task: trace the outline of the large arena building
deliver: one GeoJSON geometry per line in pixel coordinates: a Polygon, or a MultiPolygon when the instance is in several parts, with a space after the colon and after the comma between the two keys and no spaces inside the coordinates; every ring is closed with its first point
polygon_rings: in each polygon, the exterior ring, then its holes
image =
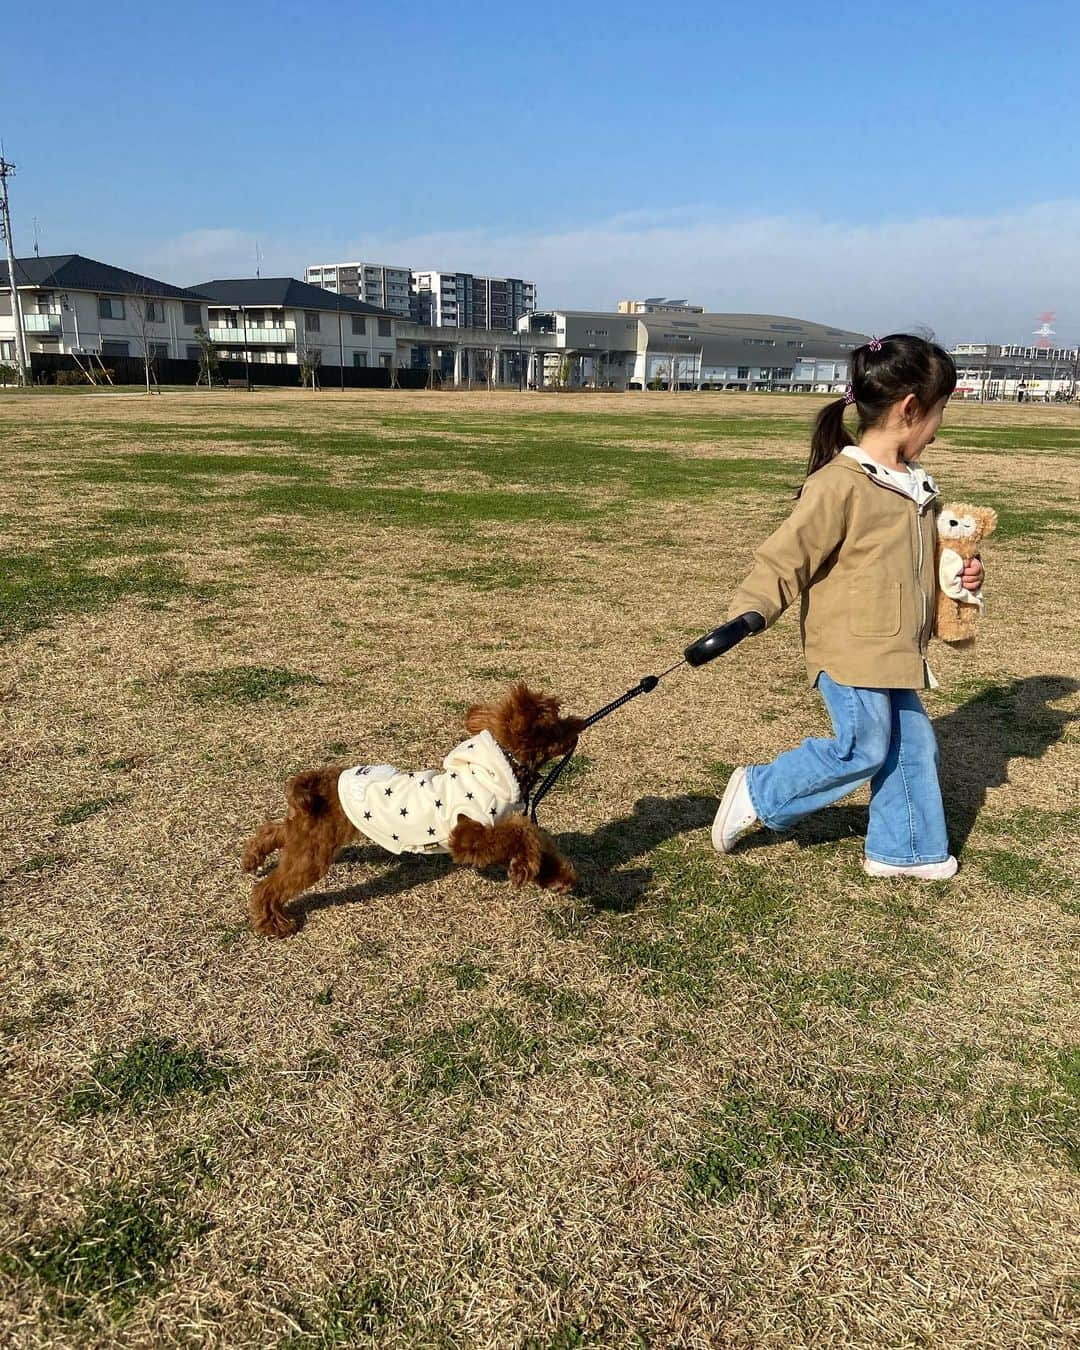
{"type": "Polygon", "coordinates": [[[785,316],[680,312],[620,313],[555,309],[523,315],[517,325],[520,340],[527,348],[530,336],[553,337],[556,351],[545,358],[569,367],[569,382],[616,388],[705,388],[831,390],[842,389],[847,380],[851,350],[869,340],[866,334],[785,316]]]}

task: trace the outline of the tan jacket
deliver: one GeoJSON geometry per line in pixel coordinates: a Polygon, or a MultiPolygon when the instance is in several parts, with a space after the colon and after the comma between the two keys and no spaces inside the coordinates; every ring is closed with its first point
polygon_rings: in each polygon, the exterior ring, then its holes
{"type": "Polygon", "coordinates": [[[918,467],[912,471],[924,477],[932,496],[920,506],[904,492],[888,485],[857,461],[842,454],[807,479],[793,513],[756,549],[754,567],[733,596],[728,617],[757,610],[769,625],[801,594],[801,629],[809,680],[813,684],[823,670],[840,684],[876,688],[924,688],[929,682],[926,656],[936,605],[934,482],[918,467]]]}

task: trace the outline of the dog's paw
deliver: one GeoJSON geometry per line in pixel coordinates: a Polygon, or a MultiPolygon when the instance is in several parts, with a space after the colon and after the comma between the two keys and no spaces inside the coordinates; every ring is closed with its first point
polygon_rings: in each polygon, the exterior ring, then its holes
{"type": "Polygon", "coordinates": [[[516,887],[520,887],[536,879],[536,869],[530,857],[525,854],[518,854],[510,859],[508,866],[508,874],[510,882],[516,887]]]}
{"type": "Polygon", "coordinates": [[[283,914],[270,913],[257,920],[254,924],[255,929],[260,935],[270,938],[285,938],[295,935],[300,926],[299,922],[283,914]]]}

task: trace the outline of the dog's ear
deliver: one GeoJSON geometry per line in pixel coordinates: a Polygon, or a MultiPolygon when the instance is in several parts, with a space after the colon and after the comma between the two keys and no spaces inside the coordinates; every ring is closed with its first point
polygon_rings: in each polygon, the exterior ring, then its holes
{"type": "Polygon", "coordinates": [[[466,713],[465,724],[467,731],[471,734],[477,734],[482,731],[491,729],[495,726],[496,718],[496,710],[492,704],[477,704],[470,705],[466,713]]]}

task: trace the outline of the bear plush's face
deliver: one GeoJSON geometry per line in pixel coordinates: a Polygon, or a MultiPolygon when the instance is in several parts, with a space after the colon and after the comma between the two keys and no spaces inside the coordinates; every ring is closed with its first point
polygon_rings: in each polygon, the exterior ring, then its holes
{"type": "Polygon", "coordinates": [[[951,541],[968,539],[974,536],[979,528],[978,523],[972,515],[955,513],[943,510],[938,520],[938,533],[942,539],[951,541]]]}
{"type": "Polygon", "coordinates": [[[942,507],[937,519],[937,532],[942,543],[967,556],[973,551],[980,541],[993,533],[997,523],[997,515],[994,509],[953,503],[942,507]]]}

